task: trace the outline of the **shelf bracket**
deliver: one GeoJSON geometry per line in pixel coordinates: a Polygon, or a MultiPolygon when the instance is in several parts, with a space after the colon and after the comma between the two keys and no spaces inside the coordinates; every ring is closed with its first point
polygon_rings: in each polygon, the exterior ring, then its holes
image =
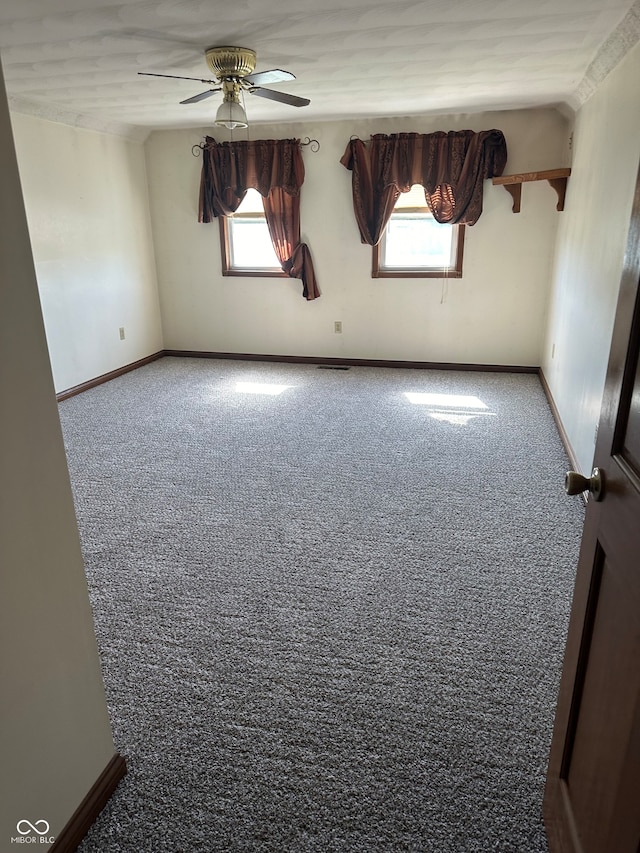
{"type": "Polygon", "coordinates": [[[512,196],[513,200],[512,213],[519,213],[521,209],[521,202],[522,186],[521,182],[516,184],[505,184],[503,185],[505,189],[512,196]]]}
{"type": "Polygon", "coordinates": [[[556,211],[563,211],[565,200],[568,176],[548,179],[548,182],[552,188],[557,192],[558,200],[556,207],[556,211]]]}

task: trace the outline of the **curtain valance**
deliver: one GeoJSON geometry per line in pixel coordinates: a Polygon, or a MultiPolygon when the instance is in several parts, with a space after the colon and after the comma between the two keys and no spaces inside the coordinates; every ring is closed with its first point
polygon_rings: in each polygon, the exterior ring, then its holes
{"type": "Polygon", "coordinates": [[[206,137],[202,150],[203,159],[199,203],[199,222],[210,222],[218,216],[229,216],[236,211],[249,188],[256,189],[262,196],[266,219],[274,249],[283,269],[289,276],[301,279],[303,283],[303,296],[310,301],[320,295],[308,246],[300,241],[300,188],[304,180],[304,165],[298,139],[237,141],[217,143],[212,137],[206,137]]]}
{"type": "Polygon", "coordinates": [[[292,196],[298,196],[304,180],[304,166],[298,139],[238,141],[217,143],[212,137],[206,137],[203,147],[203,162],[200,201],[200,222],[210,222],[215,217],[235,212],[248,188],[254,188],[264,197],[268,196],[272,188],[278,188],[292,196]]]}
{"type": "Polygon", "coordinates": [[[474,225],[482,211],[483,180],[501,175],[506,164],[507,154],[506,142],[501,131],[495,129],[478,133],[468,130],[424,134],[410,133],[372,135],[368,146],[359,138],[350,141],[340,162],[351,171],[354,209],[363,243],[374,245],[379,242],[400,193],[408,191],[415,183],[424,186],[426,203],[437,222],[474,225]]]}

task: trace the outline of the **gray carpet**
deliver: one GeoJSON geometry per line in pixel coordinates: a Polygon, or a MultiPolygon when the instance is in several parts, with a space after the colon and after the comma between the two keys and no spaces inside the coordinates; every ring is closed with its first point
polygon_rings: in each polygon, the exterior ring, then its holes
{"type": "Polygon", "coordinates": [[[128,757],[129,773],[81,846],[82,853],[250,851],[327,853],[419,851],[423,853],[541,853],[547,849],[539,812],[583,514],[579,500],[565,497],[562,488],[567,461],[536,376],[362,368],[339,371],[296,365],[166,358],[63,403],[60,407],[116,747],[128,757]],[[288,385],[279,395],[240,392],[237,382],[288,385]],[[476,398],[408,398],[405,392],[476,398]]]}

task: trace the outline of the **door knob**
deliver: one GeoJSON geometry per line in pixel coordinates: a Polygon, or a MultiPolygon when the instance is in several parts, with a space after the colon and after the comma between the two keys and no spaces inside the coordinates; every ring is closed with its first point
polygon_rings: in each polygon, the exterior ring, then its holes
{"type": "Polygon", "coordinates": [[[604,479],[602,471],[595,466],[592,471],[591,476],[587,478],[577,472],[571,471],[567,472],[565,479],[565,492],[569,495],[576,495],[586,491],[589,491],[595,501],[601,500],[604,495],[604,479]]]}

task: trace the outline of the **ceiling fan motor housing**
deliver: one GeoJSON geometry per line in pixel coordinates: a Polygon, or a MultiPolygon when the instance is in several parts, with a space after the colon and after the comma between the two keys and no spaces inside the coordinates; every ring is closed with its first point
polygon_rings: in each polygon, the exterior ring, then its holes
{"type": "Polygon", "coordinates": [[[219,78],[234,77],[244,77],[252,73],[255,69],[257,57],[255,51],[243,47],[224,46],[208,48],[205,53],[207,63],[212,72],[219,78]]]}

